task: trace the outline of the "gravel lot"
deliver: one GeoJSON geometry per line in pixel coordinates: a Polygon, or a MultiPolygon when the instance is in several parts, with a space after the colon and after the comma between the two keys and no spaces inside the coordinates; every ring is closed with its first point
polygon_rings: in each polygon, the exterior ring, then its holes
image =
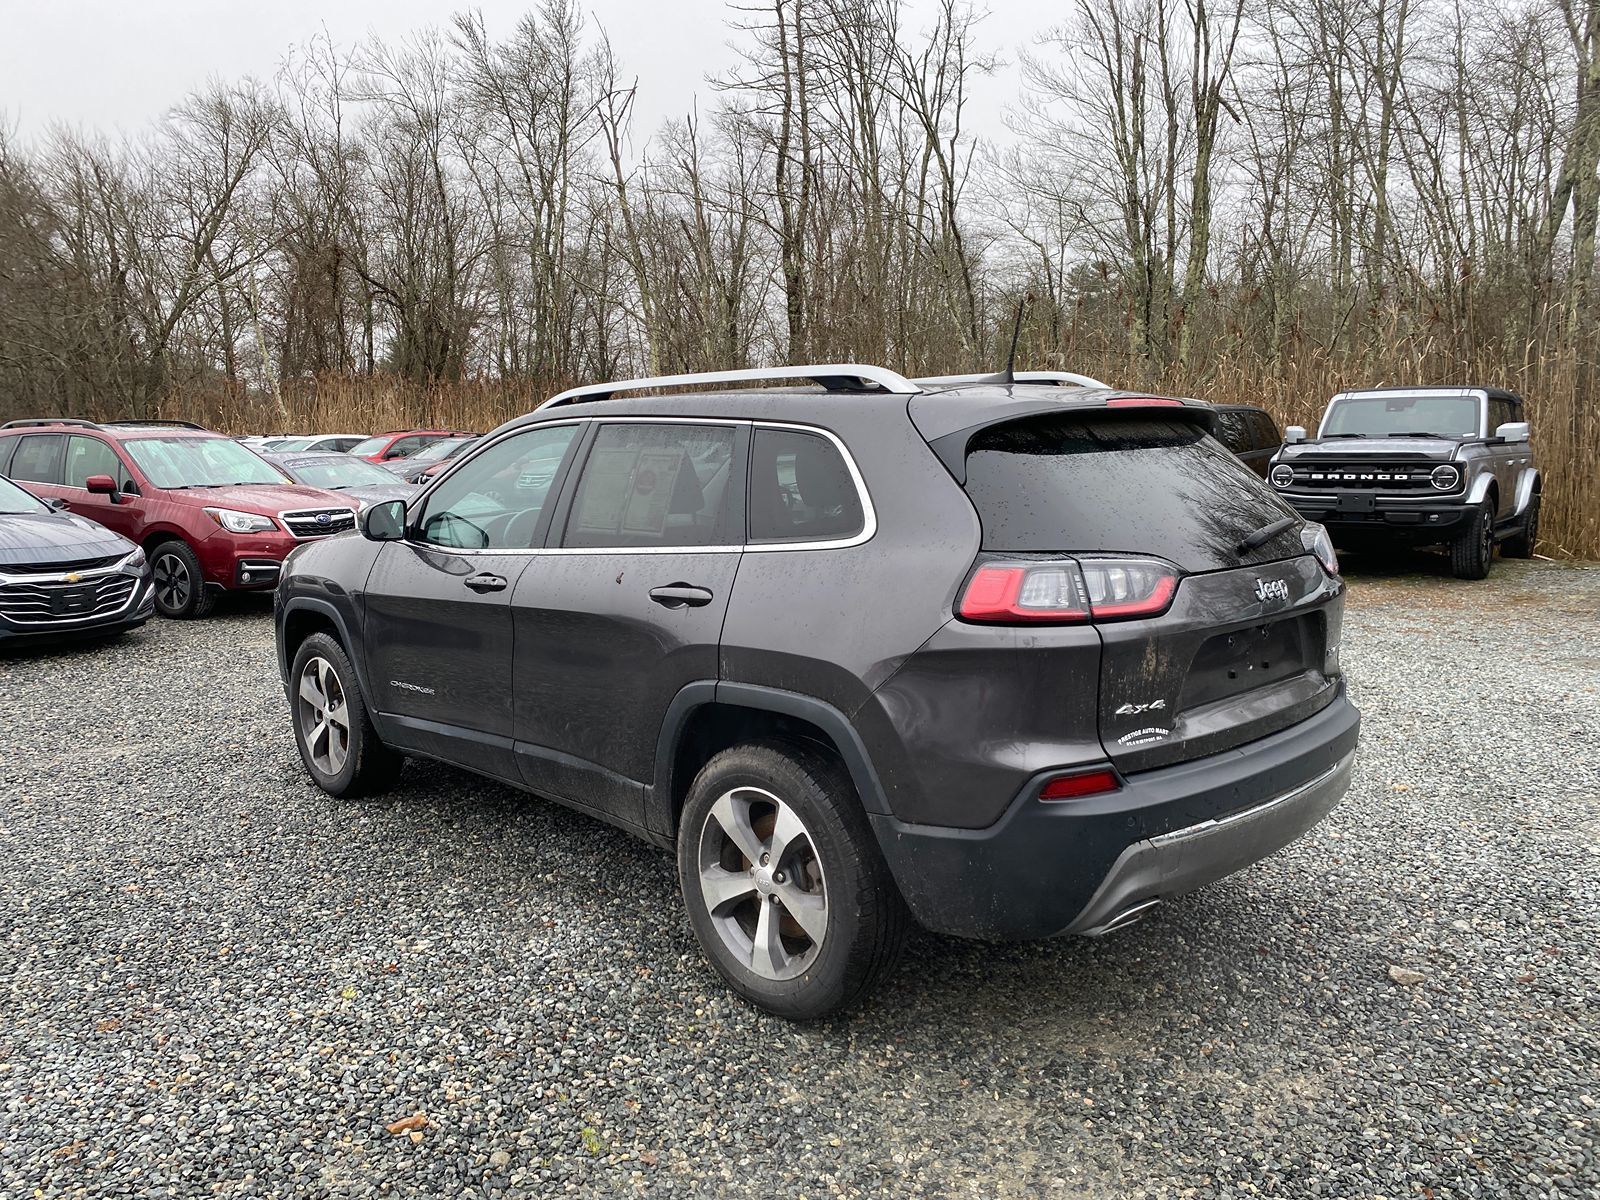
{"type": "Polygon", "coordinates": [[[1206,1197],[1595,1196],[1600,1190],[1600,949],[1600,570],[1500,562],[1488,584],[1459,583],[1416,559],[1354,570],[1345,660],[1367,722],[1355,790],[1326,823],[1280,855],[1108,939],[994,948],[919,936],[892,984],[867,1009],[832,1023],[795,1028],[735,1002],[701,962],[680,911],[670,858],[592,821],[439,766],[412,764],[398,792],[376,801],[334,802],[308,785],[293,750],[272,660],[269,609],[234,603],[204,624],[157,623],[113,646],[0,657],[0,1183],[0,1196],[807,1195],[1206,1197]],[[387,1125],[421,1112],[415,1131],[387,1125]]]}

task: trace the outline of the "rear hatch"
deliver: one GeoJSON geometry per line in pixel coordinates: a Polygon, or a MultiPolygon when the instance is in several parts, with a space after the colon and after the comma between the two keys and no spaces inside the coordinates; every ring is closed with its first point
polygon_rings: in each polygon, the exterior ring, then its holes
{"type": "Polygon", "coordinates": [[[1102,641],[1098,702],[1100,739],[1110,759],[1128,773],[1221,752],[1301,721],[1334,699],[1342,585],[1307,548],[1300,519],[1266,485],[1207,434],[1204,408],[1059,408],[945,435],[931,443],[965,488],[981,519],[984,549],[957,609],[966,618],[1014,623],[1092,622],[1102,641]],[[1003,594],[1008,571],[1016,581],[1009,611],[1003,594]]]}

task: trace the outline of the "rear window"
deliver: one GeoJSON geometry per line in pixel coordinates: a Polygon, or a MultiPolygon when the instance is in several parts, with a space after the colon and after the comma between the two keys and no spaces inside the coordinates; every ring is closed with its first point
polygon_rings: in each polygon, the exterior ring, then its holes
{"type": "Polygon", "coordinates": [[[1234,549],[1244,536],[1294,512],[1218,442],[1193,423],[1109,414],[1062,414],[1002,424],[979,432],[968,443],[966,490],[981,518],[984,550],[1005,552],[1106,552],[1157,555],[1189,571],[1220,569],[1301,553],[1299,535],[1293,528],[1243,557],[1234,549]]]}

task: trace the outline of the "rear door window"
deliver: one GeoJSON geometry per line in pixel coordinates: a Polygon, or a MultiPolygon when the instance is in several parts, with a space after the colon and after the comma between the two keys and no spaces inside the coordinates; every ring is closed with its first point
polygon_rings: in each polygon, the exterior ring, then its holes
{"type": "Polygon", "coordinates": [[[1155,555],[1195,573],[1302,553],[1297,524],[1253,551],[1241,555],[1236,547],[1247,534],[1295,513],[1252,472],[1195,423],[1109,413],[1065,413],[1000,424],[975,434],[967,445],[965,488],[982,521],[984,550],[1007,552],[1121,553],[1155,555]]]}
{"type": "Polygon", "coordinates": [[[736,428],[728,425],[606,423],[599,428],[585,462],[567,520],[562,546],[580,548],[681,548],[740,544],[743,518],[730,483],[733,474],[736,428]]]}
{"type": "Polygon", "coordinates": [[[13,455],[9,473],[12,479],[55,485],[61,484],[61,467],[65,436],[57,434],[22,436],[13,455]]]}
{"type": "Polygon", "coordinates": [[[837,446],[821,434],[756,426],[752,443],[749,491],[749,538],[752,543],[833,541],[850,539],[864,530],[865,516],[860,493],[837,446]]]}

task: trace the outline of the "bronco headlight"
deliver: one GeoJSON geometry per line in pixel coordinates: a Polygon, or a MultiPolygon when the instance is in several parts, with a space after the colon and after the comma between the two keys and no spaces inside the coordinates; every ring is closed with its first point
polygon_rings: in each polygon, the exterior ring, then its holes
{"type": "Polygon", "coordinates": [[[1276,488],[1285,489],[1292,485],[1294,477],[1293,468],[1287,464],[1280,463],[1272,467],[1269,476],[1270,481],[1276,488]]]}
{"type": "Polygon", "coordinates": [[[1461,480],[1461,473],[1458,467],[1447,464],[1435,467],[1430,476],[1431,485],[1437,490],[1450,491],[1457,487],[1461,480]]]}

